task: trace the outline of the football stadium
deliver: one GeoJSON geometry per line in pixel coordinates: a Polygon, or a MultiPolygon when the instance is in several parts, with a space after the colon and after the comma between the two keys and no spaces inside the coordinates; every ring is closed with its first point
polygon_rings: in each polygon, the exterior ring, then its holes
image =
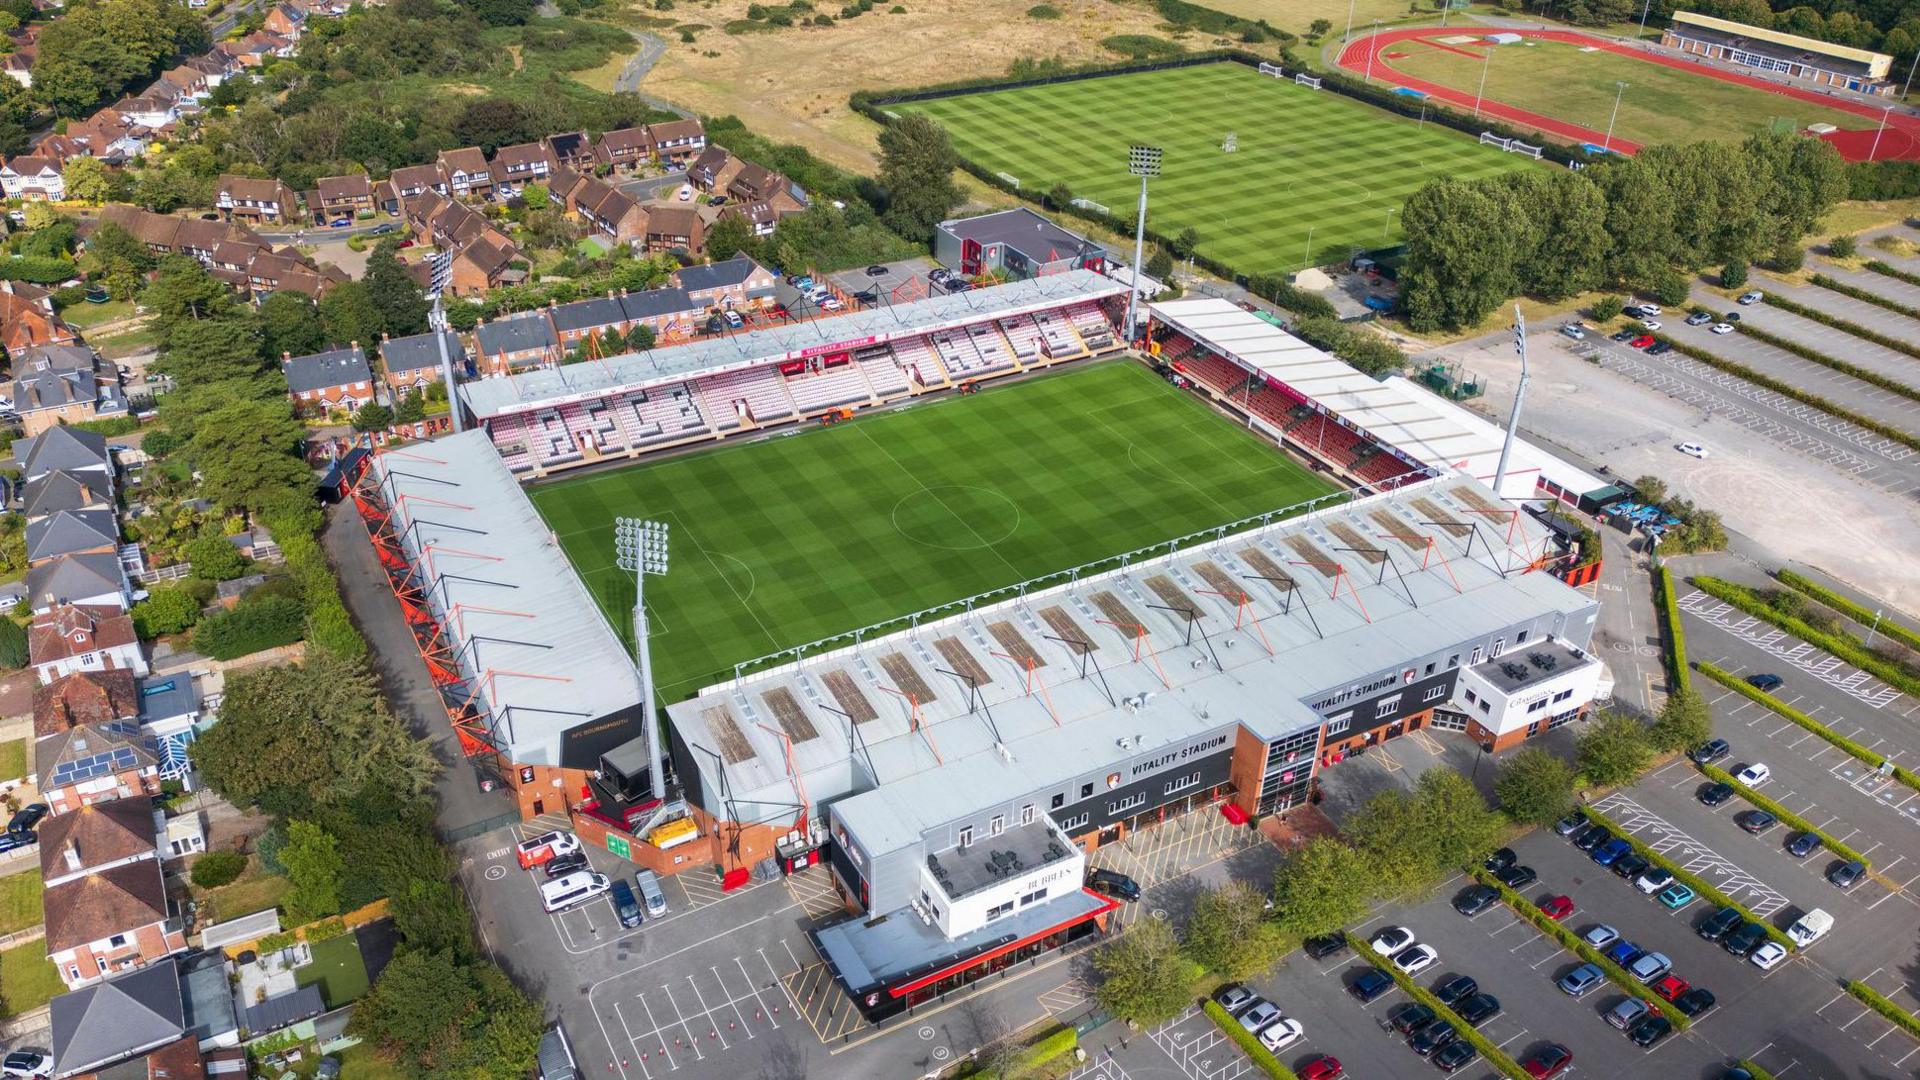
{"type": "Polygon", "coordinates": [[[1597,608],[1565,535],[1527,507],[1604,497],[1605,483],[1529,444],[1515,444],[1501,475],[1502,432],[1410,379],[1369,377],[1224,299],[1150,303],[1135,341],[1119,332],[1125,291],[1100,273],[1079,270],[462,386],[463,433],[370,456],[350,488],[463,748],[511,791],[524,818],[565,821],[583,840],[659,873],[711,873],[723,888],[824,862],[852,918],[815,929],[813,943],[861,1014],[875,1022],[956,991],[998,968],[1106,930],[1116,902],[1082,886],[1089,852],[1173,815],[1207,808],[1239,822],[1300,806],[1342,756],[1415,730],[1445,731],[1497,750],[1579,718],[1597,692],[1603,665],[1587,650],[1597,608]],[[635,650],[629,631],[636,580],[644,585],[649,650],[635,650]],[[645,539],[616,547],[615,518],[652,521],[645,539]]]}

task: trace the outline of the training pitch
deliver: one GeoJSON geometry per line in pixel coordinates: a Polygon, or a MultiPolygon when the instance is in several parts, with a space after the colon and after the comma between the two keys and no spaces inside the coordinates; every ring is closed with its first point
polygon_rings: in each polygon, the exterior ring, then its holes
{"type": "Polygon", "coordinates": [[[1297,504],[1334,489],[1332,485],[1134,362],[1112,361],[874,415],[759,441],[726,444],[649,464],[532,487],[529,495],[621,637],[629,636],[632,580],[613,565],[613,518],[627,516],[665,520],[670,525],[670,572],[646,583],[657,685],[669,701],[731,676],[733,664],[1207,528],[1297,504]]]}
{"type": "Polygon", "coordinates": [[[1164,148],[1163,176],[1150,182],[1149,219],[1153,229],[1170,237],[1191,226],[1200,235],[1199,251],[1244,273],[1277,273],[1340,261],[1354,251],[1382,247],[1400,238],[1399,211],[1408,195],[1437,176],[1471,179],[1529,166],[1530,161],[1486,147],[1449,129],[1391,115],[1347,98],[1261,75],[1246,65],[1223,63],[888,105],[894,113],[922,112],[945,126],[958,152],[980,165],[1018,178],[1024,191],[1040,193],[1063,181],[1076,197],[1088,198],[1130,221],[1138,198],[1139,181],[1127,173],[1127,146],[1138,142],[1164,148]],[[1237,150],[1222,150],[1227,134],[1236,135],[1237,150]]]}

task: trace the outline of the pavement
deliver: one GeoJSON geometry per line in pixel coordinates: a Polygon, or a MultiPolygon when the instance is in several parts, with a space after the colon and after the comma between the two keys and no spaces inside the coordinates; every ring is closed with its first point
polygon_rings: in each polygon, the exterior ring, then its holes
{"type": "MultiPolygon", "coordinates": [[[[619,183],[619,188],[630,197],[643,202],[665,201],[671,197],[676,189],[685,185],[687,172],[681,170],[666,173],[661,176],[627,180],[619,183]]],[[[694,205],[690,199],[688,205],[694,205]]]]}

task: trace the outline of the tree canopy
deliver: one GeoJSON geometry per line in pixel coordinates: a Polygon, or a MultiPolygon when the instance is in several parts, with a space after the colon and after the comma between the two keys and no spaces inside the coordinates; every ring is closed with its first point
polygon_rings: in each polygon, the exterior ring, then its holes
{"type": "Polygon", "coordinates": [[[879,134],[880,164],[878,182],[888,195],[883,221],[898,233],[910,239],[924,241],[932,237],[934,228],[960,201],[960,191],[952,176],[959,160],[943,127],[923,115],[909,114],[885,126],[879,134]]]}

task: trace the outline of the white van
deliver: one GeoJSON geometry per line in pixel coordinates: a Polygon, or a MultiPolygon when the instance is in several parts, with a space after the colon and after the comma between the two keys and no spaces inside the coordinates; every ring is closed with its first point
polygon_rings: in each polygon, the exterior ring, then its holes
{"type": "Polygon", "coordinates": [[[659,918],[667,913],[667,903],[656,874],[652,870],[643,869],[636,872],[635,877],[642,901],[646,908],[648,918],[659,918]]]}
{"type": "Polygon", "coordinates": [[[1833,926],[1833,917],[1822,909],[1814,909],[1807,912],[1787,929],[1787,935],[1798,947],[1803,948],[1812,944],[1826,934],[1833,926]]]}
{"type": "Polygon", "coordinates": [[[540,889],[543,906],[548,913],[559,912],[586,902],[607,892],[610,887],[609,879],[605,875],[584,871],[561,876],[541,884],[540,889]]]}

